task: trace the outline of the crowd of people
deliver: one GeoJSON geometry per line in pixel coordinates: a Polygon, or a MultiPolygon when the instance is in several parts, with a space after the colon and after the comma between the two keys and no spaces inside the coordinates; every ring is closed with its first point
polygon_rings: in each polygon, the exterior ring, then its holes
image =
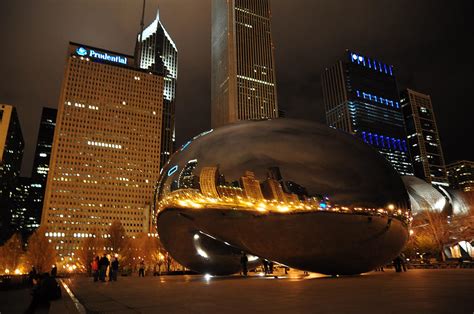
{"type": "Polygon", "coordinates": [[[112,262],[109,261],[105,253],[100,259],[97,255],[91,263],[91,269],[94,282],[100,281],[105,283],[107,275],[107,269],[108,271],[109,281],[117,281],[117,277],[119,268],[119,262],[116,256],[112,262]]]}

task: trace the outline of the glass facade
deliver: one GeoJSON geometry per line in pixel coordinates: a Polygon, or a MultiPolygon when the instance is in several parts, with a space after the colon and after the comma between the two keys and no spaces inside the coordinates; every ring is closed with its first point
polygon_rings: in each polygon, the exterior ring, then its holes
{"type": "Polygon", "coordinates": [[[176,87],[178,72],[178,52],[175,44],[161,22],[158,11],[156,19],[147,27],[143,31],[143,33],[138,35],[135,60],[136,58],[139,68],[152,70],[164,77],[164,89],[162,126],[160,166],[162,167],[168,160],[170,156],[174,151],[175,141],[175,113],[176,87]]]}
{"type": "Polygon", "coordinates": [[[376,149],[384,156],[401,175],[409,175],[413,174],[407,145],[405,127],[393,67],[374,59],[347,50],[345,59],[339,61],[331,67],[326,69],[322,75],[323,97],[326,113],[327,124],[331,127],[351,133],[376,149]]]}
{"type": "Polygon", "coordinates": [[[57,109],[43,107],[38,134],[36,147],[31,178],[31,188],[29,194],[29,205],[26,223],[25,227],[28,231],[32,231],[39,226],[41,219],[41,215],[46,184],[48,173],[55,127],[56,123],[57,109]]]}
{"type": "Polygon", "coordinates": [[[211,123],[213,128],[241,120],[253,120],[277,118],[279,113],[277,103],[274,52],[271,31],[271,17],[269,0],[234,0],[230,1],[212,0],[212,46],[211,57],[212,61],[211,80],[211,123]]]}
{"type": "Polygon", "coordinates": [[[0,104],[0,207],[0,243],[7,239],[12,231],[11,226],[11,221],[14,209],[13,196],[19,178],[24,150],[24,141],[18,116],[15,107],[10,105],[0,104]]]}
{"type": "Polygon", "coordinates": [[[409,148],[415,175],[430,183],[448,186],[448,181],[446,173],[445,163],[438,131],[430,96],[415,91],[410,89],[401,92],[401,103],[406,126],[408,145],[409,148]]]}
{"type": "Polygon", "coordinates": [[[447,175],[449,179],[450,186],[454,189],[461,190],[465,192],[469,192],[474,191],[474,161],[461,160],[463,161],[458,161],[453,163],[446,166],[447,170],[447,175]]]}

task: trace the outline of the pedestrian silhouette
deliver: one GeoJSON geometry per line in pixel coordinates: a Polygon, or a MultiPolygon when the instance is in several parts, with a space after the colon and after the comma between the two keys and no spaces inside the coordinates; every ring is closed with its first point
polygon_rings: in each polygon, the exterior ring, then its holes
{"type": "Polygon", "coordinates": [[[99,279],[103,282],[105,282],[106,273],[107,269],[110,264],[110,263],[105,253],[102,258],[99,261],[99,279]]]}
{"type": "Polygon", "coordinates": [[[56,278],[57,274],[57,269],[56,265],[53,265],[51,271],[51,277],[56,278]]]}
{"type": "Polygon", "coordinates": [[[141,260],[139,266],[139,277],[144,277],[145,273],[145,265],[144,260],[141,260]]]}
{"type": "Polygon", "coordinates": [[[246,254],[242,251],[242,255],[240,260],[242,268],[242,272],[244,276],[247,276],[248,270],[247,266],[248,262],[248,258],[246,254]]]}
{"type": "Polygon", "coordinates": [[[99,256],[96,256],[91,263],[91,269],[94,280],[94,282],[96,282],[98,281],[99,273],[99,256]]]}
{"type": "Polygon", "coordinates": [[[118,272],[119,264],[117,257],[115,257],[111,264],[111,266],[109,272],[109,281],[117,281],[117,276],[118,272]]]}
{"type": "Polygon", "coordinates": [[[268,261],[265,259],[263,259],[262,263],[263,261],[264,273],[267,274],[268,274],[269,269],[268,268],[268,261]]]}

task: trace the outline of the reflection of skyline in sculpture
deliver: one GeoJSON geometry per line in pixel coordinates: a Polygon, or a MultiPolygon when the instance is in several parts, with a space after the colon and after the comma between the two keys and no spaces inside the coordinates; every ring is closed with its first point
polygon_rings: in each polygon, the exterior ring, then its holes
{"type": "Polygon", "coordinates": [[[196,168],[198,163],[196,159],[195,159],[188,161],[188,162],[181,172],[179,176],[178,183],[178,188],[197,188],[198,186],[198,177],[193,174],[194,169],[196,168]]]}
{"type": "MultiPolygon", "coordinates": [[[[362,206],[357,204],[357,200],[351,200],[352,205],[332,199],[333,197],[324,185],[320,185],[320,189],[314,189],[314,184],[310,194],[307,187],[294,180],[294,170],[289,181],[285,177],[285,173],[279,165],[250,164],[249,168],[240,170],[238,174],[235,168],[226,167],[223,173],[220,164],[203,164],[195,154],[192,159],[182,162],[182,169],[179,171],[179,164],[169,165],[167,173],[169,178],[159,184],[157,210],[172,206],[191,206],[195,208],[210,207],[220,207],[237,208],[250,210],[283,212],[321,210],[338,211],[346,213],[362,212],[373,213],[383,215],[387,214],[399,218],[407,223],[411,220],[410,212],[401,204],[386,202],[384,206],[362,206]],[[167,188],[172,193],[166,193],[167,188]],[[162,197],[163,192],[168,196],[162,197]]],[[[194,146],[201,136],[197,136],[183,146],[179,151],[187,151],[194,146]]],[[[318,177],[298,176],[306,181],[318,177]]],[[[227,160],[232,159],[235,153],[229,154],[227,160]]],[[[254,147],[253,154],[259,151],[258,147],[254,147]]],[[[288,165],[283,163],[284,169],[288,169],[288,165]]]]}
{"type": "Polygon", "coordinates": [[[182,265],[199,272],[214,274],[231,274],[239,271],[241,251],[296,268],[331,274],[354,274],[370,270],[391,260],[400,252],[408,237],[408,229],[411,219],[407,193],[399,175],[382,156],[359,140],[342,132],[309,122],[286,119],[268,121],[242,122],[220,128],[187,143],[174,155],[163,169],[157,191],[157,230],[164,246],[182,265]],[[179,179],[191,170],[200,186],[178,186],[179,179]],[[196,165],[189,166],[192,159],[196,165]]]}

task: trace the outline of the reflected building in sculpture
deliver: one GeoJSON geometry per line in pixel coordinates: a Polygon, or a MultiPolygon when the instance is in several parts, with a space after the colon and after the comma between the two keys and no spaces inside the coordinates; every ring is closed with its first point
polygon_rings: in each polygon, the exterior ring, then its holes
{"type": "Polygon", "coordinates": [[[356,136],[379,151],[401,175],[409,175],[413,174],[406,137],[405,127],[393,66],[374,59],[347,50],[344,58],[325,70],[322,74],[322,81],[323,99],[325,107],[327,125],[333,128],[343,130],[356,136]]]}
{"type": "Polygon", "coordinates": [[[179,263],[195,271],[214,274],[229,274],[239,271],[241,250],[251,254],[252,265],[256,265],[259,257],[296,268],[331,274],[352,274],[368,271],[389,261],[399,253],[408,238],[408,229],[411,219],[408,196],[401,178],[385,159],[372,149],[348,134],[309,122],[285,119],[250,121],[232,124],[196,137],[181,148],[164,168],[156,190],[157,229],[164,246],[179,263]],[[198,176],[200,189],[178,185],[185,172],[187,177],[198,176]]]}
{"type": "Polygon", "coordinates": [[[271,23],[270,0],[258,0],[254,1],[238,0],[223,1],[219,0],[212,0],[212,40],[211,57],[212,61],[211,78],[211,126],[215,128],[242,120],[253,120],[274,118],[278,117],[274,54],[274,50],[271,32],[271,23]]]}
{"type": "Polygon", "coordinates": [[[201,193],[206,196],[211,197],[218,198],[219,196],[218,192],[217,191],[217,187],[219,176],[218,168],[216,167],[205,167],[201,169],[199,182],[200,182],[201,193]]]}

